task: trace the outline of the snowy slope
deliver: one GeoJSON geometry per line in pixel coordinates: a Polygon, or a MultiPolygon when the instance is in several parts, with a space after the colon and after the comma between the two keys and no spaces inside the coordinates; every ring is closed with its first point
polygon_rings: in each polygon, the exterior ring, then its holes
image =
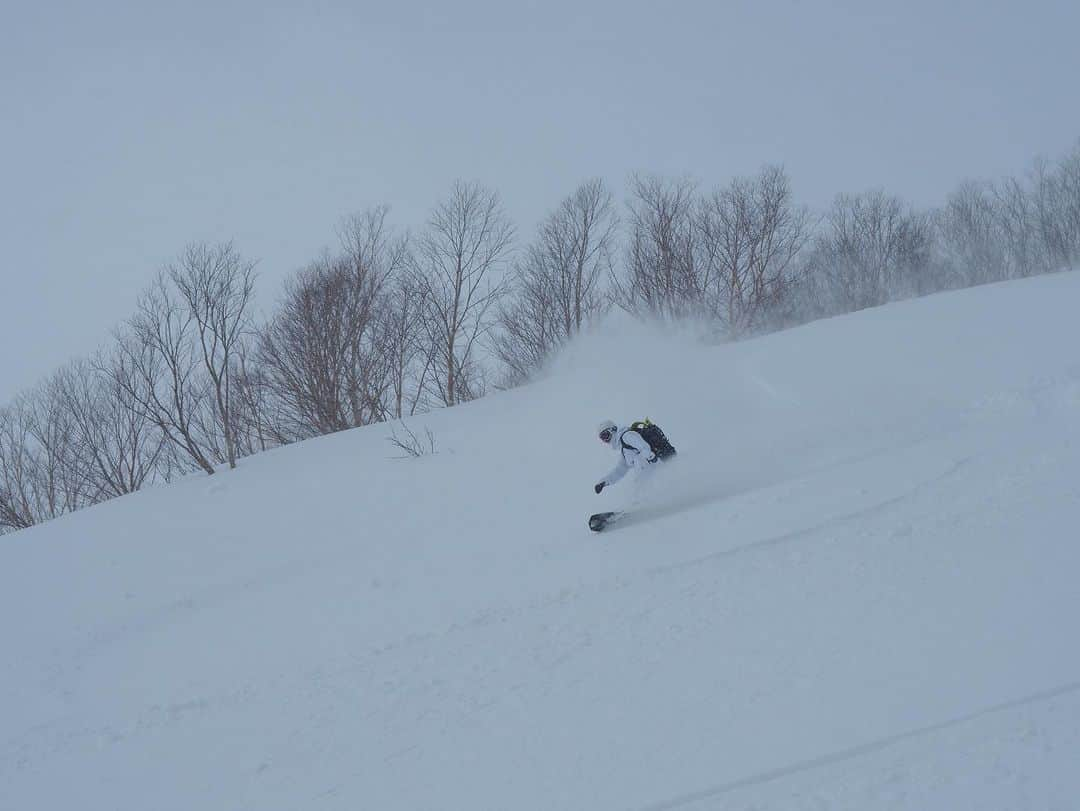
{"type": "Polygon", "coordinates": [[[535,385],[415,420],[436,434],[438,455],[396,460],[384,425],[326,437],[249,459],[235,472],[137,494],[1,540],[0,556],[0,809],[904,809],[1075,809],[1080,801],[1080,586],[1080,274],[1072,273],[974,289],[881,308],[726,347],[703,347],[688,338],[620,324],[576,343],[535,385]],[[614,461],[592,435],[598,420],[646,416],[662,423],[681,454],[658,487],[652,512],[606,535],[589,534],[584,518],[627,497],[628,486],[593,495],[592,485],[614,461]]]}

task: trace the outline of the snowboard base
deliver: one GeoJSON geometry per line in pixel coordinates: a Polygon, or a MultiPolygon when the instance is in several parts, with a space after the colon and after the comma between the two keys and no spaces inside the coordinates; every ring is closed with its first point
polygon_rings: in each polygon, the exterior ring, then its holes
{"type": "Polygon", "coordinates": [[[590,530],[595,532],[599,532],[625,515],[625,512],[619,511],[610,511],[590,515],[588,523],[590,530]]]}

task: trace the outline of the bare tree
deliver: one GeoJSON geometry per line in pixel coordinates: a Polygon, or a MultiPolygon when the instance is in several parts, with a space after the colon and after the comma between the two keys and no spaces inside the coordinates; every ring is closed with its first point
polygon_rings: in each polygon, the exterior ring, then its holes
{"type": "Polygon", "coordinates": [[[1055,270],[1071,267],[1080,263],[1080,142],[1054,166],[1044,161],[1037,161],[1032,174],[1031,191],[1033,215],[1045,254],[1046,270],[1055,270]]]}
{"type": "Polygon", "coordinates": [[[705,317],[731,337],[737,338],[774,325],[797,276],[798,258],[810,235],[809,212],[793,203],[789,180],[781,167],[767,166],[754,178],[741,178],[701,199],[690,180],[673,181],[654,177],[634,177],[630,209],[630,241],[625,278],[618,282],[619,300],[627,309],[672,318],[705,317]]]}
{"type": "Polygon", "coordinates": [[[499,331],[494,343],[495,353],[508,369],[508,383],[521,383],[556,349],[577,333],[593,318],[607,308],[609,299],[600,290],[601,279],[611,276],[617,225],[612,196],[601,180],[595,179],[583,184],[541,223],[537,237],[514,267],[510,299],[500,310],[498,317],[499,331]]]}
{"type": "Polygon", "coordinates": [[[1070,267],[1080,262],[1080,144],[1057,163],[1038,159],[1025,179],[1007,178],[994,183],[965,182],[949,199],[935,220],[946,267],[959,284],[968,285],[1026,276],[1070,267]]]}
{"type": "Polygon", "coordinates": [[[37,508],[36,482],[38,465],[33,453],[31,428],[29,415],[23,404],[17,402],[11,406],[0,409],[0,531],[9,531],[27,528],[41,520],[37,508]]]}
{"type": "Polygon", "coordinates": [[[393,360],[389,355],[385,341],[385,311],[391,306],[392,284],[406,275],[409,245],[408,237],[396,234],[385,222],[390,209],[386,206],[378,206],[346,220],[339,233],[345,256],[350,265],[357,294],[357,329],[352,331],[353,340],[349,350],[347,383],[354,426],[385,420],[390,414],[389,393],[393,385],[393,360]]]}
{"type": "Polygon", "coordinates": [[[71,414],[65,405],[53,378],[47,381],[22,399],[29,414],[31,434],[35,442],[38,463],[39,520],[54,518],[100,500],[89,488],[85,459],[79,446],[71,414]]]}
{"type": "Polygon", "coordinates": [[[992,188],[980,183],[965,182],[949,196],[944,207],[935,214],[935,224],[939,237],[938,243],[948,272],[957,286],[968,286],[1008,278],[1009,272],[1003,235],[1001,231],[996,201],[992,188]]]}
{"type": "Polygon", "coordinates": [[[631,200],[629,204],[629,245],[627,251],[625,277],[614,280],[619,304],[631,312],[644,313],[659,317],[676,318],[703,314],[701,276],[699,266],[698,231],[694,223],[695,185],[688,179],[670,180],[654,176],[633,176],[631,183],[631,200]]]}
{"type": "Polygon", "coordinates": [[[117,352],[112,362],[111,375],[140,413],[155,424],[165,438],[180,454],[170,460],[182,465],[191,465],[211,475],[215,472],[213,454],[216,438],[206,435],[205,412],[209,406],[210,387],[200,372],[200,361],[194,349],[194,314],[169,289],[167,278],[163,273],[139,299],[136,314],[117,335],[117,352]]]}
{"type": "Polygon", "coordinates": [[[276,409],[276,405],[266,371],[251,354],[249,346],[245,343],[237,354],[232,373],[234,400],[233,414],[236,425],[234,430],[241,456],[251,455],[289,442],[284,430],[281,415],[276,409]]]}
{"type": "Polygon", "coordinates": [[[1063,249],[1061,258],[1063,266],[1075,268],[1080,265],[1080,140],[1059,163],[1057,170],[1056,194],[1058,206],[1058,219],[1063,236],[1063,249]]]}
{"type": "Polygon", "coordinates": [[[108,358],[100,356],[93,361],[77,361],[62,369],[53,379],[51,386],[54,396],[67,412],[82,474],[85,478],[90,502],[121,496],[138,490],[155,476],[162,449],[163,438],[129,394],[112,375],[112,364],[108,358]]]}
{"type": "Polygon", "coordinates": [[[26,394],[20,395],[0,416],[0,525],[10,529],[20,529],[78,509],[94,501],[93,494],[89,492],[86,475],[72,429],[70,416],[55,393],[55,385],[46,383],[26,394]]]}
{"type": "Polygon", "coordinates": [[[368,401],[360,386],[361,378],[366,377],[372,361],[370,348],[364,340],[373,326],[373,307],[376,291],[368,278],[358,278],[346,261],[327,259],[310,266],[289,282],[279,311],[263,331],[260,343],[260,359],[275,394],[284,404],[284,412],[290,416],[290,433],[297,439],[330,433],[369,422],[362,405],[368,401]]]}
{"type": "Polygon", "coordinates": [[[224,445],[224,456],[230,467],[235,468],[237,455],[231,377],[235,357],[249,327],[249,308],[255,284],[255,264],[242,258],[230,242],[212,246],[201,243],[195,243],[187,247],[178,263],[167,268],[168,274],[189,312],[202,365],[210,382],[214,407],[224,445]]]}
{"type": "Polygon", "coordinates": [[[1005,278],[1019,278],[1046,272],[1051,266],[1053,250],[1051,243],[1040,239],[1038,196],[1019,179],[1010,178],[992,186],[995,197],[995,211],[1005,262],[1007,267],[1005,278]]]}
{"type": "Polygon", "coordinates": [[[715,192],[699,205],[696,219],[700,259],[697,263],[699,278],[696,286],[701,292],[711,314],[723,324],[730,338],[738,338],[761,328],[770,312],[781,306],[795,279],[796,260],[808,240],[810,218],[807,210],[793,205],[789,180],[781,167],[766,166],[756,178],[734,179],[727,187],[715,192]]]}
{"type": "Polygon", "coordinates": [[[270,395],[277,403],[282,427],[290,441],[367,424],[386,418],[393,367],[381,343],[381,321],[386,304],[388,284],[405,266],[406,240],[393,236],[385,226],[386,208],[378,208],[347,221],[341,231],[343,251],[335,256],[327,255],[299,273],[289,283],[277,313],[260,334],[258,357],[270,395]]]}
{"type": "Polygon", "coordinates": [[[810,262],[811,272],[822,281],[832,302],[831,312],[847,312],[880,305],[895,299],[924,292],[925,278],[931,269],[932,230],[927,216],[906,210],[900,200],[881,191],[874,191],[858,195],[839,195],[826,220],[826,230],[816,239],[810,262]]]}
{"type": "Polygon", "coordinates": [[[397,419],[414,414],[421,408],[429,377],[432,373],[432,363],[435,353],[426,332],[422,328],[421,317],[426,311],[423,288],[410,277],[404,276],[397,280],[384,301],[380,326],[379,346],[387,365],[390,384],[389,416],[397,419]]]}
{"type": "Polygon", "coordinates": [[[421,322],[429,340],[436,395],[444,405],[451,406],[482,394],[483,385],[475,352],[479,340],[490,329],[489,312],[503,291],[502,280],[497,278],[510,252],[513,228],[503,211],[497,194],[476,184],[457,182],[446,199],[436,207],[411,256],[412,275],[424,303],[421,322]]]}

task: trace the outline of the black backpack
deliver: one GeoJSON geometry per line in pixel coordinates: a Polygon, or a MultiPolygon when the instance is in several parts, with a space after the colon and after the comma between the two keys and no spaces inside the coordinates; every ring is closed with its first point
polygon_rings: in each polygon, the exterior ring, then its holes
{"type": "MultiPolygon", "coordinates": [[[[642,421],[634,421],[628,429],[639,433],[646,441],[655,455],[662,460],[675,456],[676,451],[660,428],[647,418],[642,421]]],[[[623,448],[632,447],[623,442],[623,448]]]]}

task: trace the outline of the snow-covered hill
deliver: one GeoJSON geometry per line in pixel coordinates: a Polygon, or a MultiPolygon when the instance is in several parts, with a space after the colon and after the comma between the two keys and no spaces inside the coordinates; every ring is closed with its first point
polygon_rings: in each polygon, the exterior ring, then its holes
{"type": "Polygon", "coordinates": [[[238,471],[137,494],[0,540],[0,809],[272,810],[359,809],[1076,809],[1080,798],[1080,329],[1080,274],[1072,273],[974,289],[881,308],[730,346],[704,347],[683,336],[615,325],[570,347],[540,383],[413,421],[436,435],[437,455],[399,460],[382,425],[326,437],[246,460],[238,471]],[[656,490],[657,507],[637,521],[600,536],[586,531],[586,516],[627,498],[625,485],[594,495],[592,485],[614,461],[592,434],[598,420],[647,416],[662,424],[681,453],[656,490]]]}

